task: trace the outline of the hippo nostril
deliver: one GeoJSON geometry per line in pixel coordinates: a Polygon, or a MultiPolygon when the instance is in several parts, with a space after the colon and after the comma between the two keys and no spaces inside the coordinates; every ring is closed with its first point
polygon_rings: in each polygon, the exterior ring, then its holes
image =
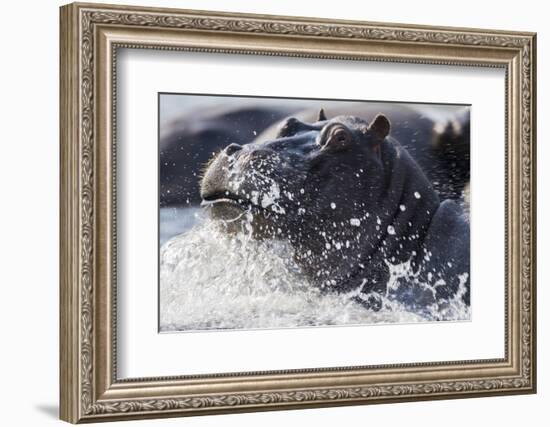
{"type": "Polygon", "coordinates": [[[238,144],[234,143],[233,143],[229,145],[224,149],[225,154],[229,156],[242,149],[242,146],[238,144]]]}

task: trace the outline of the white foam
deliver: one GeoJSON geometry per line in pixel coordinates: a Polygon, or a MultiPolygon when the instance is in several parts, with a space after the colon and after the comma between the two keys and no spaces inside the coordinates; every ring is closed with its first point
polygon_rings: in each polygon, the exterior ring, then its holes
{"type": "MultiPolygon", "coordinates": [[[[469,318],[469,310],[457,297],[444,313],[415,313],[407,310],[398,304],[384,299],[384,307],[379,311],[369,310],[351,299],[358,291],[347,294],[324,293],[307,280],[293,260],[293,249],[288,243],[275,240],[257,241],[244,233],[230,235],[220,230],[214,222],[206,220],[187,232],[173,238],[162,246],[160,257],[160,331],[182,331],[216,329],[245,329],[386,323],[405,323],[436,320],[455,320],[469,318]]],[[[397,276],[409,274],[405,266],[393,268],[389,288],[397,276]]]]}

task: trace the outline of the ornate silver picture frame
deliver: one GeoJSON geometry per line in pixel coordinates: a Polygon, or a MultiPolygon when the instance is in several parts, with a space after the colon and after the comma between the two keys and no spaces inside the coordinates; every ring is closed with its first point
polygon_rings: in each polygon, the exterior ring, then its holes
{"type": "Polygon", "coordinates": [[[284,409],[531,393],[536,392],[536,99],[536,34],[530,33],[346,21],[76,3],[61,7],[60,68],[61,201],[60,210],[60,418],[72,423],[284,409]],[[505,76],[500,101],[504,100],[504,175],[500,177],[504,189],[503,234],[504,250],[491,256],[503,258],[504,280],[497,284],[504,294],[502,357],[395,363],[316,366],[264,370],[187,374],[183,360],[180,375],[121,378],[118,354],[124,338],[116,320],[121,297],[117,290],[117,265],[123,249],[117,243],[119,218],[117,204],[117,167],[121,161],[117,145],[117,83],[117,64],[121,50],[145,50],[215,54],[316,59],[320,67],[331,60],[371,63],[440,65],[450,67],[494,68],[502,70],[505,76]]]}

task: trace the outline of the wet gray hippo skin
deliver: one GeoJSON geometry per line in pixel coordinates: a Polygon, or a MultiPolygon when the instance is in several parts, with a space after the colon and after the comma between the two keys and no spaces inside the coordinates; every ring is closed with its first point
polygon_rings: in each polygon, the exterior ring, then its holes
{"type": "Polygon", "coordinates": [[[229,231],[243,229],[258,238],[275,237],[288,240],[294,248],[296,260],[316,285],[327,291],[348,292],[359,302],[372,309],[380,308],[381,294],[417,309],[444,303],[457,296],[469,305],[469,225],[457,203],[448,199],[443,203],[418,165],[398,142],[390,136],[390,121],[381,113],[370,123],[354,116],[340,116],[327,120],[322,110],[317,121],[310,124],[291,118],[286,121],[274,139],[245,145],[230,144],[208,164],[200,186],[203,204],[229,231]],[[409,277],[392,280],[392,270],[405,263],[410,263],[409,277]]]}

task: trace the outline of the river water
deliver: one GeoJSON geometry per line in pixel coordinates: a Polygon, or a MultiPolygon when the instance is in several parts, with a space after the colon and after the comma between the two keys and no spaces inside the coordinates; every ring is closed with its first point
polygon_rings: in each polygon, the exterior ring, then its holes
{"type": "MultiPolygon", "coordinates": [[[[391,323],[404,323],[438,321],[462,321],[470,319],[470,307],[465,305],[460,298],[456,298],[443,307],[435,307],[422,313],[411,312],[394,301],[384,300],[383,308],[379,311],[368,310],[351,299],[356,293],[340,294],[329,294],[321,292],[307,280],[293,260],[292,249],[288,243],[276,240],[256,241],[245,233],[227,235],[198,208],[169,208],[160,209],[160,330],[164,332],[233,329],[255,329],[391,323]]],[[[407,265],[393,266],[388,288],[397,277],[410,274],[407,265]]]]}

